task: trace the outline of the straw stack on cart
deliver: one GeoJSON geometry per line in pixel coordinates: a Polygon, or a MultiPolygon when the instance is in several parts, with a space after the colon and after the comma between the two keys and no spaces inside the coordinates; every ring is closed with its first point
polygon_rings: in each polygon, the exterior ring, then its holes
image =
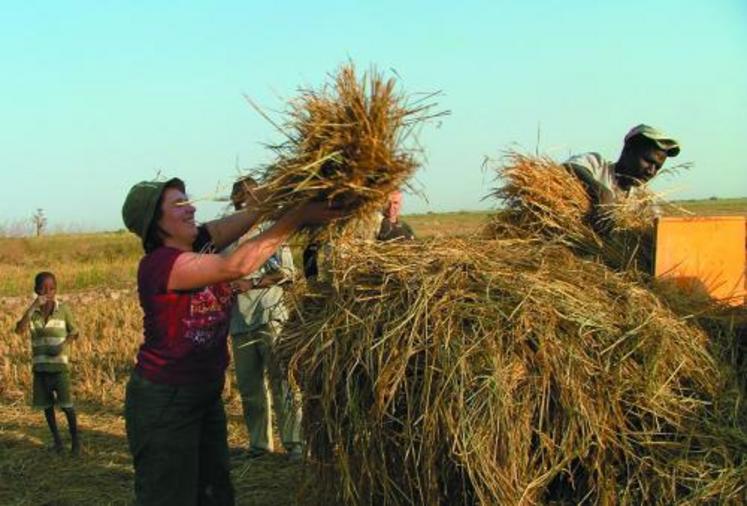
{"type": "Polygon", "coordinates": [[[744,492],[746,438],[735,415],[736,399],[724,395],[731,378],[709,348],[708,336],[667,309],[653,293],[596,262],[581,259],[565,247],[528,240],[451,240],[410,244],[349,245],[339,250],[333,283],[303,296],[281,347],[305,396],[305,428],[313,460],[330,497],[347,504],[544,504],[548,502],[606,504],[675,503],[688,500],[738,503],[744,492]]]}
{"type": "MultiPolygon", "coordinates": [[[[654,291],[646,272],[651,221],[638,201],[598,214],[576,179],[549,160],[512,154],[501,170],[505,184],[495,192],[507,205],[482,237],[407,243],[339,242],[331,252],[328,282],[310,284],[294,296],[295,308],[276,351],[303,392],[305,435],[309,445],[311,482],[304,498],[322,504],[486,504],[743,504],[747,487],[747,439],[743,390],[729,354],[735,337],[719,324],[719,333],[674,309],[678,305],[654,291]]],[[[276,192],[266,212],[314,197],[354,203],[361,214],[379,208],[388,192],[404,184],[418,165],[410,155],[402,154],[395,126],[408,127],[408,109],[393,105],[393,87],[375,79],[364,86],[345,68],[331,91],[304,92],[293,110],[292,135],[263,181],[276,192]]]]}

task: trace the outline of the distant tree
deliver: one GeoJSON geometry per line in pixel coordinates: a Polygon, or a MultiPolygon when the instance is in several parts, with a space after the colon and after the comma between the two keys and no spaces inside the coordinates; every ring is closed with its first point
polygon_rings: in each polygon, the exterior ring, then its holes
{"type": "Polygon", "coordinates": [[[718,200],[718,197],[716,196],[711,196],[709,199],[709,200],[714,201],[718,200]]]}
{"type": "Polygon", "coordinates": [[[36,235],[37,237],[41,236],[47,224],[47,219],[42,208],[38,208],[35,213],[32,217],[31,221],[35,228],[36,235]]]}

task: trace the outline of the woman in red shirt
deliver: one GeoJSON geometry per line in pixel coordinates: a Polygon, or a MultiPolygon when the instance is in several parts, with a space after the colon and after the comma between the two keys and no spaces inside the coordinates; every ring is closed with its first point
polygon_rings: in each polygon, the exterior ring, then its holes
{"type": "Polygon", "coordinates": [[[244,242],[228,256],[215,254],[242,236],[258,219],[250,207],[233,215],[198,226],[195,221],[195,209],[186,198],[184,182],[175,178],[166,181],[137,183],[130,191],[122,209],[125,226],[141,238],[146,253],[140,262],[138,273],[138,291],[144,315],[144,339],[137,356],[137,363],[126,389],[125,414],[127,437],[134,464],[136,504],[203,504],[232,505],[234,501],[229,472],[226,419],[221,396],[228,359],[227,340],[233,294],[228,283],[256,271],[299,226],[306,224],[320,224],[343,216],[344,211],[331,209],[323,202],[312,202],[287,211],[273,226],[253,239],[244,242]]]}

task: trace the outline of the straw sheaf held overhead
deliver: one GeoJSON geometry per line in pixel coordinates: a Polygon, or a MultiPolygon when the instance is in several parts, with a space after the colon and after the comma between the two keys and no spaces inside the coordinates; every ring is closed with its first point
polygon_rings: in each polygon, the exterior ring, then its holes
{"type": "MultiPolygon", "coordinates": [[[[393,79],[385,80],[382,74],[373,69],[359,78],[352,63],[341,67],[334,80],[318,90],[302,89],[298,97],[289,102],[284,121],[279,127],[286,137],[285,143],[273,147],[277,159],[262,172],[260,177],[265,199],[259,209],[265,216],[274,217],[282,210],[310,200],[325,200],[334,206],[346,207],[354,212],[348,222],[381,210],[391,192],[406,187],[419,166],[415,133],[424,122],[447,113],[435,111],[434,93],[415,99],[398,91],[393,79]]],[[[342,227],[339,221],[334,227],[342,227]]]]}

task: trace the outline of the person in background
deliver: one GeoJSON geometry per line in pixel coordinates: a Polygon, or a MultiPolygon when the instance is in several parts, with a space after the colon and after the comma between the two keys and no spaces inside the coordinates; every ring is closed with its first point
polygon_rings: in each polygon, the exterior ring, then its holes
{"type": "Polygon", "coordinates": [[[165,181],[143,181],[130,188],[121,212],[126,227],[141,239],[145,254],[139,263],[137,279],[140,302],[144,316],[144,340],[140,346],[135,367],[126,388],[125,409],[126,433],[135,471],[134,487],[137,505],[234,505],[234,493],[230,480],[226,417],[221,397],[228,360],[227,338],[234,295],[230,283],[257,271],[298,228],[306,224],[322,224],[345,215],[345,211],[331,208],[327,202],[310,202],[286,211],[272,226],[226,255],[217,254],[244,235],[259,218],[252,205],[235,214],[197,226],[195,208],[187,199],[183,180],[173,178],[165,181]]]}
{"type": "MultiPolygon", "coordinates": [[[[232,310],[230,330],[237,382],[241,397],[244,417],[250,438],[250,444],[247,454],[248,458],[257,458],[273,451],[273,428],[270,403],[276,416],[281,442],[291,459],[299,461],[304,453],[301,432],[301,393],[290,387],[283,371],[274,355],[273,347],[289,314],[283,300],[285,286],[293,282],[295,274],[292,254],[288,245],[283,243],[257,271],[233,284],[237,292],[237,301],[232,310]]],[[[250,198],[249,194],[256,189],[256,183],[249,177],[245,177],[234,183],[231,199],[236,211],[243,209],[250,198]]],[[[269,223],[263,223],[249,233],[241,240],[249,240],[269,227],[269,223]]]]}
{"type": "Polygon", "coordinates": [[[53,438],[53,447],[56,452],[62,452],[63,446],[57,425],[54,407],[56,401],[66,417],[71,438],[71,453],[77,457],[80,453],[80,443],[75,410],[72,401],[69,356],[70,341],[78,338],[78,329],[69,306],[56,298],[57,282],[53,273],[44,271],[37,274],[34,281],[34,290],[36,297],[16,325],[15,332],[19,334],[30,331],[31,336],[33,371],[33,406],[44,410],[44,414],[53,438]]]}
{"type": "Polygon", "coordinates": [[[388,241],[397,239],[406,240],[411,240],[415,239],[414,233],[409,225],[403,221],[399,219],[403,201],[403,196],[401,191],[393,191],[390,195],[386,206],[383,211],[383,217],[377,237],[378,241],[388,241]]]}
{"type": "MultiPolygon", "coordinates": [[[[391,193],[388,197],[387,203],[381,212],[376,212],[362,219],[355,232],[356,238],[367,241],[414,240],[415,236],[410,226],[399,218],[403,200],[402,193],[398,190],[391,193]]],[[[319,257],[327,258],[331,253],[331,245],[312,242],[302,252],[303,271],[305,279],[316,279],[320,278],[319,266],[320,262],[319,257]]]]}
{"type": "Polygon", "coordinates": [[[614,204],[637,187],[646,183],[657,175],[668,157],[676,157],[680,151],[680,143],[658,130],[643,123],[631,129],[625,136],[623,147],[617,162],[609,162],[597,153],[586,153],[573,156],[562,164],[569,169],[583,182],[596,206],[614,204]]]}

